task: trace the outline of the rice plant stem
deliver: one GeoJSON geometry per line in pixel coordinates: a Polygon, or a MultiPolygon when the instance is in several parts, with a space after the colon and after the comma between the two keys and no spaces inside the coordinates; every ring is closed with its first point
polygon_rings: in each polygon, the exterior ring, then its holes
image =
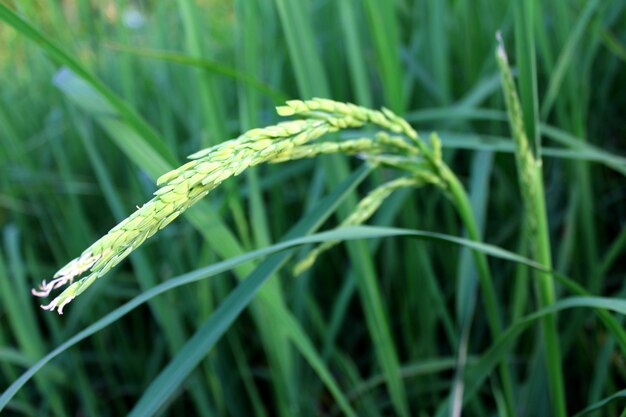
{"type": "MultiPolygon", "coordinates": [[[[542,162],[540,158],[536,159],[531,150],[524,126],[523,113],[502,40],[499,36],[499,45],[497,49],[496,58],[499,64],[504,95],[508,112],[511,132],[516,146],[516,163],[521,191],[529,232],[531,244],[531,253],[535,260],[544,266],[546,271],[552,270],[551,250],[544,194],[542,162]]],[[[561,365],[561,356],[557,330],[556,314],[545,315],[541,322],[545,352],[545,356],[553,413],[554,417],[566,417],[566,403],[561,365]]],[[[556,301],[552,274],[545,272],[537,272],[536,289],[539,308],[544,308],[556,301]]]]}
{"type": "MultiPolygon", "coordinates": [[[[554,409],[554,416],[563,417],[567,416],[564,385],[561,365],[562,361],[558,336],[557,318],[555,314],[546,315],[541,324],[545,346],[546,364],[554,409]]],[[[541,164],[537,164],[534,179],[535,191],[533,200],[528,205],[529,214],[536,219],[536,227],[534,235],[534,258],[548,270],[552,270],[551,249],[548,230],[548,224],[546,214],[541,164]]],[[[553,277],[549,272],[538,272],[537,291],[540,307],[542,308],[554,303],[556,300],[553,277]]]]}
{"type": "MultiPolygon", "coordinates": [[[[445,165],[440,168],[442,177],[446,180],[449,194],[464,225],[471,240],[482,242],[482,237],[475,218],[468,195],[458,177],[445,165]]],[[[496,295],[490,270],[486,257],[483,252],[473,251],[473,255],[475,260],[481,287],[483,294],[485,309],[491,334],[494,339],[498,338],[502,332],[502,324],[500,317],[496,295]]],[[[509,415],[514,415],[513,385],[510,370],[504,361],[499,366],[500,377],[509,415]]]]}

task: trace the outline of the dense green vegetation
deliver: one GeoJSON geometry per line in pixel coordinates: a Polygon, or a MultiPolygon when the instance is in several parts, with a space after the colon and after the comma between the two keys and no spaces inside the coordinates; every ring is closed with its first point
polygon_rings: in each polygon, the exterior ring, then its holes
{"type": "MultiPolygon", "coordinates": [[[[112,416],[124,415],[275,416],[566,416],[586,410],[597,416],[626,416],[625,262],[626,244],[626,2],[622,0],[420,0],[322,0],[24,1],[0,0],[0,409],[3,415],[112,416]],[[435,130],[441,138],[444,160],[451,170],[445,184],[394,190],[364,227],[337,228],[371,190],[398,177],[398,170],[373,166],[362,158],[336,154],[256,166],[230,179],[147,242],[65,308],[63,316],[41,310],[31,291],[153,196],[156,178],[184,163],[186,155],[282,120],[273,110],[287,100],[317,97],[351,102],[370,108],[387,107],[408,120],[424,140],[435,130]],[[339,240],[345,242],[321,254],[311,269],[294,278],[293,269],[319,243],[339,240]],[[497,48],[496,32],[501,31],[513,77],[497,48]]],[[[328,140],[343,141],[376,134],[371,128],[332,134],[328,140]]]]}

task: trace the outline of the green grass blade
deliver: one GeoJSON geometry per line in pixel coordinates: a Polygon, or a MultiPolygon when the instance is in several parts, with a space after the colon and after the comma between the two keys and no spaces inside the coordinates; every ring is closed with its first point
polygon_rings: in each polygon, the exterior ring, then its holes
{"type": "Polygon", "coordinates": [[[347,55],[349,69],[357,103],[363,106],[370,107],[374,105],[371,91],[368,83],[367,64],[363,52],[362,40],[359,35],[358,17],[358,12],[355,0],[335,2],[342,24],[342,32],[344,36],[346,44],[345,51],[347,55]]]}
{"type": "Polygon", "coordinates": [[[356,413],[343,393],[334,378],[331,372],[324,363],[320,355],[302,328],[292,315],[286,314],[279,308],[274,306],[273,318],[276,322],[276,325],[287,331],[292,342],[297,346],[299,351],[306,359],[315,371],[331,393],[340,408],[346,416],[351,416],[356,417],[356,413]]]}
{"type": "Polygon", "coordinates": [[[447,19],[450,15],[449,5],[445,1],[431,0],[426,3],[426,12],[427,18],[425,24],[428,25],[428,41],[430,45],[432,73],[442,97],[444,105],[449,103],[451,99],[451,84],[450,69],[449,48],[447,36],[447,19]]]}
{"type": "Polygon", "coordinates": [[[541,106],[541,119],[546,120],[556,100],[567,69],[573,66],[573,57],[576,46],[580,43],[585,30],[594,13],[600,4],[599,0],[590,0],[586,5],[571,33],[556,63],[556,65],[549,82],[547,90],[541,106]]]}
{"type": "Polygon", "coordinates": [[[274,255],[261,265],[227,297],[205,322],[177,353],[177,354],[151,383],[128,416],[143,416],[156,414],[179,390],[182,383],[197,366],[227,330],[260,289],[267,279],[276,272],[280,263],[284,262],[290,251],[286,254],[274,255]]]}
{"type": "Polygon", "coordinates": [[[219,75],[241,82],[270,98],[277,104],[282,104],[289,98],[286,94],[257,79],[248,72],[241,71],[234,67],[212,60],[202,57],[196,57],[189,55],[176,52],[132,47],[118,44],[108,46],[114,50],[134,55],[140,57],[151,58],[182,65],[192,66],[219,75]]]}
{"type": "MultiPolygon", "coordinates": [[[[16,343],[20,350],[30,358],[36,358],[44,352],[45,346],[41,334],[36,330],[38,329],[33,310],[30,306],[29,293],[22,257],[19,251],[19,240],[18,231],[14,225],[4,228],[2,235],[3,246],[7,251],[7,262],[5,262],[3,251],[0,249],[0,294],[3,306],[6,306],[4,313],[11,329],[16,338],[16,343]]],[[[40,392],[47,398],[45,404],[50,406],[53,412],[62,416],[68,415],[60,398],[52,395],[54,386],[46,375],[39,375],[35,381],[40,392]]]]}
{"type": "Polygon", "coordinates": [[[310,1],[294,2],[287,0],[275,0],[291,59],[295,74],[298,87],[302,97],[309,98],[316,96],[329,97],[329,88],[322,60],[315,45],[311,23],[306,17],[310,14],[308,8],[310,1]]]}
{"type": "MultiPolygon", "coordinates": [[[[224,101],[218,99],[219,96],[215,84],[205,71],[196,71],[197,94],[199,95],[201,120],[201,124],[206,125],[209,135],[202,135],[199,147],[204,148],[222,142],[226,134],[225,116],[223,106],[224,101]]],[[[199,9],[195,2],[191,2],[184,0],[177,1],[181,14],[185,35],[185,40],[186,48],[191,56],[198,59],[204,55],[203,40],[204,36],[197,21],[199,13],[199,9]]]]}
{"type": "Polygon", "coordinates": [[[599,162],[608,167],[626,175],[626,157],[621,155],[617,155],[611,152],[592,145],[585,140],[553,126],[545,125],[541,125],[541,132],[547,137],[574,150],[583,152],[589,155],[590,161],[599,162]]]}
{"type": "Polygon", "coordinates": [[[590,405],[581,411],[575,414],[573,417],[581,417],[590,413],[601,409],[610,403],[614,401],[622,398],[626,398],[626,389],[617,392],[590,405]]]}
{"type": "MultiPolygon", "coordinates": [[[[367,319],[368,329],[373,340],[377,358],[387,374],[389,392],[397,412],[401,415],[408,415],[408,409],[405,390],[398,376],[398,360],[395,345],[389,330],[388,320],[384,312],[379,288],[375,277],[373,263],[366,247],[361,242],[350,246],[350,257],[354,266],[360,271],[357,284],[367,319]]],[[[309,15],[308,2],[294,2],[283,0],[275,0],[285,35],[300,94],[305,97],[317,94],[325,96],[329,93],[328,81],[322,65],[322,61],[312,34],[311,21],[305,17],[309,15]]],[[[340,158],[330,158],[322,163],[327,182],[332,185],[336,178],[343,178],[347,171],[346,161],[340,158]]],[[[394,101],[390,103],[390,107],[402,108],[401,89],[394,88],[394,101]]],[[[343,207],[338,211],[344,218],[356,202],[351,198],[347,203],[352,207],[343,207]]],[[[382,35],[382,30],[394,30],[391,28],[382,26],[387,20],[376,22],[376,31],[382,35]]],[[[391,79],[391,74],[386,74],[386,80],[401,86],[400,79],[391,79]]],[[[390,5],[385,6],[388,19],[392,17],[390,5]]],[[[378,48],[384,48],[387,44],[378,44],[378,48]]],[[[379,52],[390,53],[381,49],[379,52]]],[[[382,37],[376,38],[383,41],[382,37]]]]}
{"type": "Polygon", "coordinates": [[[523,118],[523,125],[534,157],[540,158],[541,145],[538,127],[539,123],[539,115],[536,60],[535,49],[535,12],[539,5],[538,0],[514,0],[514,25],[516,49],[516,60],[518,67],[518,74],[520,96],[523,118]]]}
{"type": "Polygon", "coordinates": [[[626,47],[623,42],[612,33],[605,29],[602,29],[602,40],[605,45],[609,50],[623,61],[626,62],[626,47]]]}
{"type": "MultiPolygon", "coordinates": [[[[459,341],[457,370],[451,394],[453,399],[452,414],[456,416],[461,414],[463,393],[464,389],[463,376],[465,370],[470,331],[476,307],[477,267],[470,251],[464,248],[461,252],[457,276],[457,320],[461,327],[459,341]]],[[[489,152],[479,152],[474,155],[471,173],[471,183],[470,196],[471,208],[476,220],[476,226],[480,235],[484,235],[484,226],[486,214],[489,188],[487,184],[491,175],[493,154],[489,152]]],[[[500,367],[500,377],[507,411],[506,415],[513,416],[515,407],[513,396],[513,390],[511,374],[507,363],[503,362],[500,367]]],[[[497,311],[498,316],[502,316],[501,311],[497,311]]]]}
{"type": "MultiPolygon", "coordinates": [[[[132,410],[130,416],[152,415],[178,391],[180,385],[225,332],[257,293],[261,287],[287,260],[291,253],[291,251],[271,256],[257,267],[248,278],[239,285],[214,312],[187,342],[174,358],[151,384],[132,410]]],[[[349,179],[334,193],[326,198],[310,213],[305,217],[286,235],[285,239],[296,237],[309,232],[320,226],[323,221],[336,209],[343,197],[347,196],[369,170],[364,167],[349,179]]],[[[347,414],[354,415],[345,399],[339,397],[340,404],[344,405],[347,414]]],[[[295,341],[302,341],[304,336],[300,332],[291,334],[295,341]]],[[[311,353],[311,349],[305,341],[303,346],[305,357],[311,353]]],[[[274,311],[282,312],[282,305],[272,305],[274,311]]],[[[333,393],[340,394],[339,390],[331,383],[331,389],[333,393]]],[[[328,373],[324,372],[321,377],[332,382],[328,373]]],[[[291,329],[297,329],[291,321],[291,329]]],[[[314,367],[322,363],[314,362],[314,367]]]]}
{"type": "Polygon", "coordinates": [[[472,369],[468,372],[466,383],[469,388],[466,401],[469,401],[473,396],[479,392],[481,385],[489,376],[495,366],[510,349],[520,335],[533,324],[545,317],[563,310],[575,308],[585,308],[594,309],[599,312],[613,311],[622,315],[626,314],[626,301],[604,297],[580,296],[562,299],[549,306],[540,309],[533,313],[526,316],[508,328],[496,342],[480,358],[472,369]]]}
{"type": "Polygon", "coordinates": [[[394,407],[400,415],[409,416],[408,402],[403,382],[400,378],[398,358],[389,327],[389,320],[383,302],[373,263],[368,256],[368,249],[364,242],[350,242],[348,246],[350,255],[353,260],[362,260],[363,262],[352,265],[356,275],[357,286],[374,346],[377,358],[387,378],[388,390],[394,407]]]}
{"type": "Polygon", "coordinates": [[[402,113],[405,107],[403,92],[403,76],[401,68],[400,55],[400,46],[398,29],[395,17],[395,2],[379,2],[375,0],[366,0],[363,3],[369,22],[369,26],[377,58],[381,82],[386,87],[383,89],[385,96],[385,103],[388,107],[397,112],[402,113]]]}
{"type": "MultiPolygon", "coordinates": [[[[294,239],[265,248],[247,253],[171,279],[145,292],[113,311],[72,337],[52,351],[30,368],[6,389],[0,397],[0,412],[21,387],[27,382],[42,368],[53,359],[81,341],[114,323],[134,309],[155,297],[177,287],[201,280],[233,269],[240,265],[298,245],[316,243],[332,240],[337,237],[344,238],[346,233],[327,232],[306,238],[294,239]]],[[[350,180],[344,183],[344,187],[348,185],[355,186],[358,181],[362,180],[368,170],[359,170],[350,180]]],[[[325,202],[329,212],[334,208],[334,204],[330,198],[325,202]]]]}
{"type": "MultiPolygon", "coordinates": [[[[465,247],[478,251],[492,257],[521,264],[540,271],[546,271],[543,266],[532,260],[495,246],[440,233],[382,227],[360,226],[342,228],[305,237],[297,238],[244,254],[197,270],[169,280],[143,293],[89,326],[49,353],[30,368],[5,390],[0,397],[0,411],[5,408],[8,402],[26,382],[50,361],[81,341],[94,334],[118,320],[142,304],[159,295],[178,287],[194,282],[231,270],[239,265],[296,246],[338,240],[379,238],[399,236],[406,236],[448,243],[465,247]]],[[[609,309],[616,311],[623,308],[626,312],[626,301],[604,299],[604,304],[598,308],[609,309]]],[[[555,274],[555,278],[563,278],[561,274],[555,274]]],[[[547,314],[552,311],[548,309],[542,314],[547,314]]],[[[578,285],[570,280],[573,286],[578,285]]]]}

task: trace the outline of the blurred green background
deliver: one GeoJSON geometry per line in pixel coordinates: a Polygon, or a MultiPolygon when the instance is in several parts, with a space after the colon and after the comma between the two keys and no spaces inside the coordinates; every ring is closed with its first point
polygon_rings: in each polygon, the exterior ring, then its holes
{"type": "MultiPolygon", "coordinates": [[[[626,234],[626,4],[625,0],[472,0],[250,0],[176,1],[0,0],[0,386],[3,390],[46,353],[131,298],[172,277],[274,243],[363,163],[356,159],[328,157],[254,168],[212,193],[188,218],[177,220],[69,306],[63,317],[41,311],[29,291],[151,197],[155,178],[197,150],[234,137],[245,130],[278,122],[273,108],[286,99],[324,97],[371,107],[387,106],[408,119],[424,138],[433,130],[442,136],[446,159],[468,189],[485,241],[526,256],[524,216],[494,51],[496,31],[501,30],[517,77],[529,135],[541,148],[554,267],[593,294],[617,301],[626,294],[624,283],[626,234]]],[[[467,350],[469,371],[493,346],[468,248],[396,237],[334,248],[301,278],[291,277],[291,262],[274,274],[264,290],[187,379],[168,388],[168,398],[156,398],[148,388],[240,280],[254,268],[248,264],[228,273],[176,289],[154,299],[63,353],[28,382],[3,410],[3,415],[116,416],[128,414],[136,405],[154,404],[159,415],[240,416],[331,416],[345,413],[312,357],[316,357],[357,416],[449,415],[448,401],[459,382],[458,354],[467,350]],[[373,278],[388,332],[368,323],[354,278],[361,273],[373,278]],[[398,378],[390,382],[385,369],[398,362],[398,378]]],[[[558,315],[568,413],[572,414],[626,387],[626,360],[614,339],[617,330],[607,330],[590,310],[567,310],[558,315]]],[[[464,415],[552,416],[538,325],[534,325],[504,351],[513,381],[513,398],[505,398],[498,376],[490,367],[480,385],[465,387],[464,415]]],[[[435,188],[392,196],[370,223],[462,235],[464,230],[449,201],[435,188]]],[[[518,263],[491,260],[502,322],[506,328],[536,310],[531,270],[518,263]]],[[[323,228],[336,226],[356,201],[388,175],[382,172],[368,176],[323,228]]],[[[621,416],[625,402],[617,397],[596,415],[621,416]]],[[[557,286],[560,298],[572,295],[567,289],[557,286]]]]}

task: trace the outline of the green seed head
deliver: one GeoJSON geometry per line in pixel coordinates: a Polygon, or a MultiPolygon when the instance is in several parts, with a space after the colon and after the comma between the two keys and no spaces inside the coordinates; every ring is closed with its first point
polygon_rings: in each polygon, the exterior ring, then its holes
{"type": "MultiPolygon", "coordinates": [[[[34,296],[47,297],[51,291],[70,284],[63,292],[43,308],[63,313],[63,308],[90,285],[94,280],[103,275],[120,262],[147,239],[176,219],[192,205],[230,177],[238,175],[249,167],[268,162],[276,163],[331,153],[378,155],[388,153],[406,157],[417,155],[418,149],[403,138],[379,131],[375,136],[341,141],[314,142],[326,134],[345,129],[359,128],[369,123],[396,134],[402,134],[411,139],[417,138],[408,123],[387,109],[376,111],[350,104],[319,98],[304,101],[292,100],[276,109],[280,116],[300,116],[301,118],[266,127],[249,130],[238,137],[190,155],[190,161],[158,178],[157,184],[161,187],[154,193],[154,197],[84,251],[81,255],[57,272],[50,282],[43,281],[38,290],[33,290],[34,296]]],[[[346,220],[346,224],[358,224],[366,221],[393,189],[416,181],[402,179],[388,184],[376,190],[363,200],[352,215],[346,220]]]]}

